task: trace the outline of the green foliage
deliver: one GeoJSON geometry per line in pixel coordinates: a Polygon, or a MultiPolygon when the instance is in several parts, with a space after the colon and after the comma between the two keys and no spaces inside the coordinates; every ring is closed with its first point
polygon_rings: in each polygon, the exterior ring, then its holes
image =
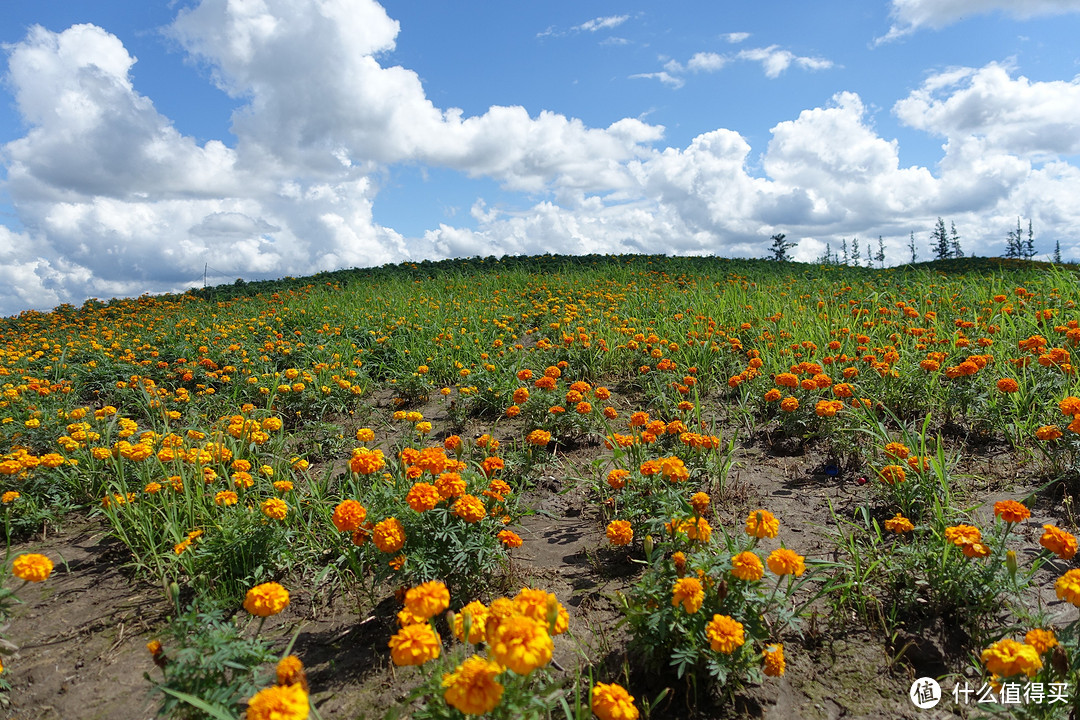
{"type": "Polygon", "coordinates": [[[161,636],[162,649],[159,657],[161,678],[146,676],[154,686],[153,692],[162,697],[158,715],[183,720],[202,720],[213,716],[168,692],[173,691],[196,697],[207,704],[237,715],[246,701],[265,684],[267,679],[266,666],[277,659],[267,642],[259,638],[247,638],[234,620],[228,620],[220,610],[200,611],[193,607],[171,621],[161,636]]]}

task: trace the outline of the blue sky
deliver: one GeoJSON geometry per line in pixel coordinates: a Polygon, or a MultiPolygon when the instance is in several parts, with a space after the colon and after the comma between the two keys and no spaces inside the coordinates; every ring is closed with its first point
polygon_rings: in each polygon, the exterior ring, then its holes
{"type": "Polygon", "coordinates": [[[98,297],[178,290],[201,283],[204,265],[216,283],[414,259],[550,252],[649,252],[761,257],[774,232],[798,241],[795,257],[811,261],[846,238],[884,239],[889,263],[906,261],[908,234],[914,231],[928,257],[927,238],[938,216],[955,223],[969,252],[1000,254],[1017,216],[1032,220],[1040,253],[1059,242],[1065,259],[1080,259],[1080,50],[1080,0],[837,0],[755,3],[539,3],[337,0],[184,0],[170,2],[36,0],[0,4],[3,85],[0,89],[0,315],[98,297]]]}

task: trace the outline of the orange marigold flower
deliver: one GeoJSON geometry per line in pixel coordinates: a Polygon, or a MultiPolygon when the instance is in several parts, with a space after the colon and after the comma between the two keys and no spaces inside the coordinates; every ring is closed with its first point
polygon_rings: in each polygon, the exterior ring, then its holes
{"type": "Polygon", "coordinates": [[[775,402],[780,400],[782,396],[781,390],[774,388],[766,392],[763,398],[765,402],[775,402]]]}
{"type": "Polygon", "coordinates": [[[785,671],[785,661],[782,644],[769,644],[762,650],[764,668],[763,671],[766,676],[779,677],[783,675],[785,671]]]}
{"type": "Polygon", "coordinates": [[[764,572],[764,568],[761,560],[755,553],[748,551],[744,551],[732,557],[732,574],[737,578],[744,581],[756,581],[762,579],[764,572]]]}
{"type": "Polygon", "coordinates": [[[487,514],[483,504],[476,496],[469,494],[463,494],[454,503],[452,509],[454,514],[467,522],[472,523],[478,522],[484,518],[487,514]]]}
{"type": "Polygon", "coordinates": [[[616,468],[610,471],[607,476],[607,484],[613,489],[617,490],[621,489],[625,486],[630,473],[628,470],[616,468]]]}
{"type": "Polygon", "coordinates": [[[430,618],[448,609],[450,598],[449,592],[444,583],[436,580],[423,583],[406,591],[404,603],[409,612],[425,621],[430,618]]]}
{"type": "Polygon", "coordinates": [[[367,512],[366,509],[359,501],[351,499],[346,499],[337,505],[332,516],[332,522],[339,532],[353,532],[361,526],[366,519],[367,512]]]}
{"type": "Polygon", "coordinates": [[[12,566],[12,574],[19,579],[29,582],[42,582],[50,576],[54,566],[52,561],[46,555],[34,553],[25,553],[16,557],[12,566]]]}
{"type": "Polygon", "coordinates": [[[459,496],[463,494],[467,488],[467,484],[458,472],[443,472],[436,480],[434,484],[441,498],[446,499],[459,496]]]}
{"type": "Polygon", "coordinates": [[[386,464],[385,458],[381,450],[369,450],[365,448],[358,448],[353,451],[350,461],[350,468],[352,472],[364,475],[370,475],[383,469],[386,464]]]}
{"type": "Polygon", "coordinates": [[[681,605],[685,611],[692,614],[698,611],[702,606],[705,594],[700,580],[694,577],[676,579],[672,589],[672,605],[676,607],[681,605]]]}
{"type": "Polygon", "coordinates": [[[521,547],[523,543],[522,538],[512,531],[505,529],[497,533],[497,538],[504,547],[511,549],[521,547]]]}
{"type": "Polygon", "coordinates": [[[530,445],[542,447],[548,445],[552,438],[551,433],[545,430],[540,429],[536,429],[527,434],[527,441],[530,445]]]}
{"type": "Polygon", "coordinates": [[[392,661],[398,666],[421,665],[428,661],[439,657],[441,650],[441,639],[435,630],[427,623],[416,623],[401,628],[389,641],[392,661]]]}
{"type": "Polygon", "coordinates": [[[799,401],[795,398],[790,396],[782,399],[780,407],[783,412],[791,413],[798,409],[799,405],[799,401]]]}
{"type": "Polygon", "coordinates": [[[1075,606],[1080,607],[1080,569],[1071,569],[1056,581],[1055,586],[1056,595],[1060,599],[1065,600],[1075,606]]]}
{"type": "Polygon", "coordinates": [[[611,545],[620,546],[626,545],[632,542],[634,532],[629,522],[625,520],[614,520],[608,524],[606,531],[606,535],[611,545]]]}
{"type": "Polygon", "coordinates": [[[879,478],[885,483],[892,485],[903,483],[906,479],[906,473],[903,467],[899,465],[885,465],[879,472],[879,478]]]}
{"type": "Polygon", "coordinates": [[[769,555],[766,562],[770,570],[777,575],[785,575],[792,574],[796,576],[800,576],[804,573],[805,569],[804,557],[787,548],[778,548],[769,555]]]}
{"type": "Polygon", "coordinates": [[[408,492],[405,499],[410,508],[419,513],[425,512],[434,508],[444,499],[436,485],[420,482],[413,485],[408,492]]]}
{"type": "Polygon", "coordinates": [[[228,506],[237,504],[238,500],[238,494],[232,491],[220,491],[215,494],[214,499],[215,504],[219,506],[228,506]]]}
{"type": "Polygon", "coordinates": [[[1019,389],[1019,384],[1015,379],[1009,378],[1002,378],[997,381],[996,386],[999,391],[1005,393],[1016,393],[1019,389]]]}
{"type": "Polygon", "coordinates": [[[1012,500],[1003,500],[995,503],[994,508],[994,515],[1009,523],[1018,523],[1030,518],[1031,514],[1029,510],[1019,502],[1012,500]]]}
{"type": "Polygon", "coordinates": [[[247,720],[307,720],[310,710],[309,695],[303,684],[298,683],[287,685],[273,685],[259,691],[248,700],[248,707],[246,713],[247,720]]]}
{"type": "Polygon", "coordinates": [[[591,692],[591,709],[600,720],[637,720],[640,715],[634,703],[634,698],[621,685],[615,684],[596,683],[591,692]]]}
{"type": "Polygon", "coordinates": [[[1077,538],[1068,532],[1052,525],[1047,524],[1043,526],[1044,532],[1040,540],[1040,545],[1065,560],[1070,560],[1076,555],[1078,547],[1077,538]]]}
{"type": "Polygon", "coordinates": [[[1069,396],[1059,401],[1059,408],[1062,414],[1068,416],[1074,416],[1080,413],[1080,397],[1073,396],[1069,396]]]}
{"type": "Polygon", "coordinates": [[[261,503],[261,512],[268,518],[276,520],[284,520],[288,513],[289,507],[284,501],[278,498],[270,498],[261,503]]]}
{"type": "Polygon", "coordinates": [[[494,660],[519,675],[527,675],[537,668],[548,664],[552,660],[553,642],[547,630],[541,623],[523,615],[511,615],[500,620],[492,633],[489,651],[494,660]]]}
{"type": "Polygon", "coordinates": [[[404,528],[396,518],[390,517],[376,524],[372,533],[374,543],[380,551],[388,554],[398,552],[404,545],[405,539],[404,528]]]}
{"type": "Polygon", "coordinates": [[[1058,645],[1055,634],[1052,630],[1042,629],[1037,628],[1028,631],[1025,636],[1025,643],[1035,648],[1037,652],[1041,655],[1045,653],[1050,649],[1058,645]]]}
{"type": "Polygon", "coordinates": [[[1004,639],[995,643],[982,652],[981,659],[988,671],[999,677],[1004,678],[1022,674],[1032,677],[1042,666],[1042,662],[1038,652],[1034,647],[1009,639],[1004,639]]]}
{"type": "Polygon", "coordinates": [[[1037,439],[1044,442],[1057,440],[1063,436],[1063,434],[1059,427],[1055,425],[1045,425],[1038,428],[1035,434],[1037,439]]]}
{"type": "Polygon", "coordinates": [[[885,445],[885,454],[889,457],[901,460],[905,459],[909,456],[910,452],[909,448],[904,444],[900,442],[891,442],[885,445]]]}
{"type": "Polygon", "coordinates": [[[244,609],[253,615],[263,617],[275,615],[283,611],[289,604],[290,599],[288,591],[282,586],[274,581],[255,586],[247,591],[243,605],[244,609]]]}
{"type": "Polygon", "coordinates": [[[705,627],[706,636],[713,651],[727,654],[731,654],[745,643],[744,626],[730,616],[715,614],[713,618],[705,627]]]}
{"type": "Polygon", "coordinates": [[[486,457],[482,463],[482,469],[485,475],[490,475],[496,471],[504,468],[505,464],[502,458],[492,456],[490,457],[486,457]]]}
{"type": "Polygon", "coordinates": [[[792,373],[780,373],[775,376],[774,381],[778,386],[793,388],[797,387],[799,382],[797,376],[792,373]]]}
{"type": "Polygon", "coordinates": [[[703,492],[697,492],[690,499],[690,504],[696,515],[704,515],[708,509],[711,500],[708,494],[703,492]]]}
{"type": "Polygon", "coordinates": [[[473,655],[455,668],[454,672],[443,675],[442,684],[445,699],[448,705],[467,715],[484,715],[499,705],[504,691],[504,686],[495,679],[504,670],[500,664],[477,655],[473,655]]]}
{"type": "Polygon", "coordinates": [[[757,538],[772,538],[777,536],[779,528],[779,521],[772,513],[766,510],[757,510],[750,513],[747,519],[746,526],[746,533],[757,538]]]}
{"type": "Polygon", "coordinates": [[[900,534],[903,533],[913,531],[914,527],[911,521],[898,512],[894,517],[886,520],[884,524],[886,530],[900,534]]]}
{"type": "Polygon", "coordinates": [[[946,540],[961,548],[965,546],[977,543],[981,543],[981,533],[979,529],[969,525],[961,524],[956,526],[952,526],[945,529],[944,533],[946,540]]]}

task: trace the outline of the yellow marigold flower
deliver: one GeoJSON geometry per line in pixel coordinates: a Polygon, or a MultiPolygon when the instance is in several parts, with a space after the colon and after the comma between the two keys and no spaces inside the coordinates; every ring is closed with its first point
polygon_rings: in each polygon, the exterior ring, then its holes
{"type": "Polygon", "coordinates": [[[278,520],[284,520],[287,515],[289,508],[287,504],[282,500],[278,498],[269,498],[261,504],[262,513],[268,518],[278,520]]]}
{"type": "Polygon", "coordinates": [[[53,569],[53,562],[45,555],[33,553],[25,553],[15,558],[12,567],[12,574],[18,578],[30,582],[42,582],[49,577],[53,569]]]}
{"type": "Polygon", "coordinates": [[[484,518],[487,514],[483,504],[476,496],[469,494],[463,494],[453,503],[453,513],[467,522],[472,523],[478,522],[484,518]]]}
{"type": "Polygon", "coordinates": [[[542,447],[548,445],[550,442],[552,437],[550,432],[538,429],[530,432],[527,436],[527,441],[530,445],[542,447]]]}
{"type": "Polygon", "coordinates": [[[760,559],[755,553],[748,551],[744,551],[732,557],[732,574],[737,578],[744,581],[756,581],[762,579],[764,572],[764,568],[760,559]]]}
{"type": "Polygon", "coordinates": [[[355,436],[357,441],[365,443],[373,442],[375,437],[374,431],[369,428],[361,428],[356,431],[355,436]]]}
{"type": "Polygon", "coordinates": [[[1030,518],[1031,514],[1029,510],[1019,502],[1011,500],[1003,500],[995,503],[994,508],[994,515],[1009,523],[1018,523],[1030,518]]]}
{"type": "Polygon", "coordinates": [[[15,501],[20,497],[20,493],[17,491],[7,491],[0,497],[0,501],[4,504],[9,504],[15,501]]]}
{"type": "Polygon", "coordinates": [[[1072,569],[1067,572],[1056,581],[1055,586],[1056,595],[1060,599],[1065,600],[1075,606],[1080,607],[1080,569],[1072,569]]]}
{"type": "Polygon", "coordinates": [[[289,655],[279,660],[276,666],[275,672],[277,684],[281,686],[294,685],[298,684],[306,690],[308,688],[306,676],[302,663],[298,657],[294,655],[289,655]]]}
{"type": "Polygon", "coordinates": [[[778,677],[783,675],[786,667],[782,644],[770,644],[765,647],[762,653],[764,664],[764,674],[768,676],[778,677]]]}
{"type": "Polygon", "coordinates": [[[439,581],[429,581],[408,590],[405,596],[405,606],[416,617],[426,620],[446,610],[449,606],[450,596],[445,584],[439,581]]]}
{"type": "Polygon", "coordinates": [[[421,665],[428,661],[439,657],[441,650],[441,639],[435,630],[427,623],[416,623],[402,628],[390,639],[389,644],[392,662],[398,666],[421,665]]]}
{"type": "Polygon", "coordinates": [[[474,654],[457,667],[453,673],[444,674],[441,685],[445,688],[444,698],[449,705],[467,715],[482,715],[491,711],[500,703],[504,689],[502,684],[495,679],[504,669],[499,664],[474,654]]]}
{"type": "Polygon", "coordinates": [[[432,509],[438,505],[443,499],[436,486],[428,483],[421,482],[413,485],[407,494],[405,499],[410,508],[417,512],[425,512],[432,509]]]}
{"type": "Polygon", "coordinates": [[[488,608],[478,601],[473,601],[466,605],[458,612],[454,614],[454,624],[453,631],[456,638],[462,642],[466,642],[465,633],[466,618],[468,620],[469,631],[467,641],[475,644],[485,641],[486,626],[488,615],[488,608]]]}
{"type": "Polygon", "coordinates": [[[705,627],[706,636],[713,651],[728,654],[732,653],[744,644],[745,640],[743,625],[729,616],[716,614],[710,622],[705,627]]]}
{"type": "Polygon", "coordinates": [[[749,514],[746,524],[746,533],[757,538],[772,538],[777,536],[779,528],[779,522],[772,513],[766,510],[757,510],[749,514]]]}
{"type": "Polygon", "coordinates": [[[674,456],[660,459],[660,471],[664,478],[672,482],[681,482],[686,481],[689,477],[689,472],[682,460],[674,456]]]}
{"type": "Polygon", "coordinates": [[[522,538],[513,531],[504,529],[497,534],[497,538],[504,547],[511,549],[521,547],[523,543],[522,538]]]}
{"type": "Polygon", "coordinates": [[[390,517],[376,524],[372,532],[373,542],[380,551],[388,554],[398,552],[404,545],[405,539],[404,528],[396,518],[390,517]]]}
{"type": "Polygon", "coordinates": [[[766,562],[770,570],[777,575],[784,575],[793,574],[796,576],[800,576],[804,573],[805,569],[804,557],[787,548],[778,548],[769,555],[766,562]]]}
{"type": "Polygon", "coordinates": [[[596,683],[591,692],[591,709],[600,720],[638,720],[639,712],[634,703],[634,698],[621,685],[615,684],[596,683]]]}
{"type": "Polygon", "coordinates": [[[1049,550],[1065,560],[1071,560],[1077,553],[1078,545],[1076,537],[1066,531],[1060,529],[1055,526],[1047,524],[1043,526],[1044,532],[1039,542],[1041,546],[1049,550]]]}
{"type": "Polygon", "coordinates": [[[682,605],[685,611],[692,614],[698,611],[703,605],[705,592],[699,579],[692,577],[677,579],[672,588],[672,605],[676,607],[682,605]]]}
{"type": "Polygon", "coordinates": [[[1035,648],[1037,652],[1041,655],[1045,653],[1050,649],[1058,645],[1055,635],[1052,630],[1040,629],[1036,628],[1028,631],[1025,637],[1025,643],[1035,648]]]}
{"type": "Polygon", "coordinates": [[[902,466],[893,464],[884,466],[878,473],[879,477],[883,483],[893,485],[906,482],[906,472],[902,466]]]}
{"type": "Polygon", "coordinates": [[[606,527],[606,535],[611,545],[620,546],[626,545],[632,542],[634,532],[629,522],[624,520],[614,520],[606,527]]]}
{"type": "Polygon", "coordinates": [[[424,421],[416,423],[415,428],[416,432],[421,435],[425,435],[430,433],[432,429],[432,423],[428,421],[424,421]]]}
{"type": "Polygon", "coordinates": [[[300,683],[291,685],[274,685],[260,691],[249,699],[246,715],[247,720],[307,720],[310,711],[308,693],[300,683]]]}
{"type": "Polygon", "coordinates": [[[214,503],[219,506],[228,506],[237,504],[238,500],[238,494],[232,491],[220,491],[214,495],[214,503]]]}
{"type": "Polygon", "coordinates": [[[523,615],[512,615],[501,620],[492,635],[489,651],[496,661],[520,675],[527,675],[537,668],[549,664],[553,650],[553,642],[547,630],[541,623],[523,615]]]}
{"type": "Polygon", "coordinates": [[[275,615],[283,611],[289,604],[290,599],[288,591],[282,586],[275,582],[268,582],[256,586],[248,590],[243,605],[244,609],[253,615],[264,617],[275,615]]]}
{"type": "Polygon", "coordinates": [[[703,518],[699,518],[693,519],[689,519],[681,521],[674,520],[666,525],[674,532],[686,534],[689,539],[705,543],[710,541],[712,529],[708,522],[703,518]]]}
{"type": "Polygon", "coordinates": [[[332,516],[332,521],[337,530],[341,532],[354,532],[365,522],[367,514],[367,510],[359,501],[352,499],[346,499],[336,506],[332,516]]]}
{"type": "Polygon", "coordinates": [[[995,643],[981,653],[981,659],[987,670],[997,676],[1005,678],[1022,674],[1032,677],[1042,668],[1042,661],[1037,650],[1032,646],[1009,639],[1004,639],[995,643]]]}
{"type": "Polygon", "coordinates": [[[886,530],[898,533],[903,533],[913,531],[914,527],[911,521],[898,512],[894,517],[886,520],[884,524],[886,530]]]}

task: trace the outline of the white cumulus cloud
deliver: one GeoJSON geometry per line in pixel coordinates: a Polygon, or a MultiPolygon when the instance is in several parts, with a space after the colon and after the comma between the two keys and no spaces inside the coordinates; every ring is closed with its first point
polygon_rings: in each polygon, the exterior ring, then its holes
{"type": "Polygon", "coordinates": [[[1080,12],[1080,0],[891,0],[890,15],[893,23],[886,35],[878,39],[878,43],[894,40],[924,28],[939,29],[974,15],[1001,12],[1017,19],[1080,12]]]}

